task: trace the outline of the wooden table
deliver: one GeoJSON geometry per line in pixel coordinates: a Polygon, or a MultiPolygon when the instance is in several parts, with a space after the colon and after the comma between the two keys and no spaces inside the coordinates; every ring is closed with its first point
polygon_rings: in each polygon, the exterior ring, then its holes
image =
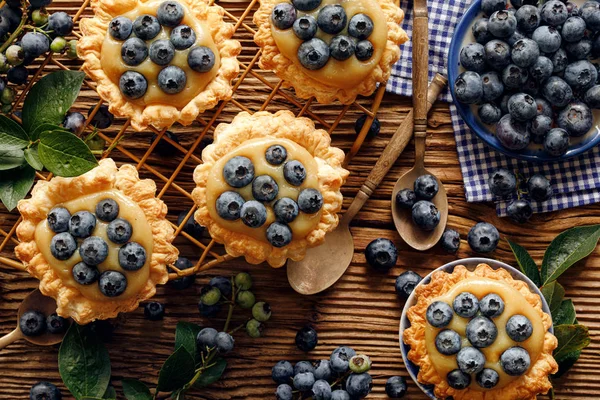
{"type": "MultiPolygon", "coordinates": [[[[160,367],[172,350],[176,323],[181,320],[222,328],[224,315],[210,321],[200,317],[196,308],[200,289],[213,276],[248,271],[254,276],[256,298],[272,303],[273,315],[262,338],[252,340],[243,333],[236,335],[236,346],[223,379],[207,389],[190,393],[189,399],[272,399],[275,387],[270,374],[272,365],[282,359],[294,361],[324,359],[338,345],[348,345],[372,358],[375,387],[369,398],[385,398],[384,385],[387,377],[399,374],[407,377],[398,346],[398,323],[403,304],[394,293],[394,280],[403,270],[411,269],[423,275],[435,268],[454,259],[474,256],[465,241],[468,230],[478,221],[487,221],[497,226],[503,238],[509,237],[525,247],[539,263],[545,248],[558,233],[573,226],[600,223],[600,206],[596,205],[534,216],[528,225],[518,225],[496,216],[493,204],[466,204],[447,104],[436,104],[430,114],[427,144],[426,166],[442,180],[448,193],[449,207],[448,227],[458,229],[463,239],[458,255],[447,255],[438,247],[424,253],[413,251],[401,242],[391,220],[390,197],[394,181],[412,166],[414,154],[411,143],[352,224],[355,252],[351,267],[334,287],[319,295],[304,298],[288,287],[285,269],[272,269],[266,265],[251,266],[238,259],[223,263],[197,277],[195,286],[181,292],[168,287],[159,288],[156,299],[166,304],[167,313],[163,322],[146,321],[141,308],[114,321],[116,328],[112,341],[107,344],[112,359],[113,383],[120,394],[120,378],[139,378],[153,387],[160,367]],[[400,252],[397,266],[388,273],[377,273],[366,265],[364,251],[367,244],[377,237],[389,238],[397,244],[400,252]],[[312,324],[319,332],[319,346],[309,354],[303,354],[294,345],[295,332],[305,324],[312,324]]],[[[345,110],[341,105],[325,106],[303,102],[293,103],[293,92],[280,90],[274,75],[260,71],[252,62],[257,50],[252,41],[251,11],[235,34],[245,47],[239,61],[253,70],[241,83],[232,102],[227,103],[220,114],[207,112],[199,122],[189,127],[175,127],[183,148],[188,149],[205,127],[202,121],[228,122],[242,107],[255,112],[264,106],[269,112],[288,108],[297,113],[304,111],[331,123],[345,110]]],[[[600,251],[596,250],[589,258],[575,266],[560,279],[566,290],[566,295],[574,300],[580,322],[590,327],[592,342],[570,373],[555,383],[557,399],[587,399],[600,397],[600,384],[597,373],[600,362],[600,299],[600,251]]],[[[31,385],[40,380],[47,380],[61,386],[64,398],[70,398],[59,377],[57,366],[58,346],[43,348],[19,341],[0,353],[0,399],[26,399],[31,385]]],[[[343,190],[347,207],[397,126],[405,117],[411,106],[411,99],[385,94],[378,115],[383,129],[378,138],[367,140],[349,166],[351,174],[343,190]]],[[[27,293],[37,286],[37,281],[26,274],[0,264],[0,333],[5,334],[14,328],[18,305],[27,293]]],[[[162,196],[169,207],[169,219],[175,223],[180,211],[193,205],[174,185],[187,192],[193,188],[192,172],[197,163],[191,157],[162,196]]],[[[111,156],[119,162],[138,162],[148,149],[151,131],[126,136],[111,156]]],[[[168,160],[152,153],[140,169],[140,176],[155,179],[160,191],[166,184],[157,174],[168,178],[183,159],[183,152],[168,160]]],[[[353,105],[346,112],[332,135],[334,144],[347,151],[355,139],[353,123],[363,110],[353,105]]],[[[6,242],[1,255],[13,258],[14,240],[5,238],[17,221],[19,214],[0,207],[0,241],[6,242]]],[[[182,254],[195,262],[200,256],[200,249],[182,236],[175,241],[182,254]]],[[[74,109],[84,112],[99,100],[94,91],[84,88],[74,109]]],[[[229,19],[241,16],[250,4],[246,2],[220,2],[230,13],[229,19]]],[[[503,239],[493,257],[514,265],[514,258],[503,239]]],[[[75,14],[82,2],[59,0],[54,4],[75,14]]],[[[117,135],[124,121],[118,119],[113,126],[103,132],[109,140],[117,135]]],[[[409,399],[426,399],[413,382],[409,382],[409,399]]],[[[59,63],[48,61],[43,72],[59,69],[59,63]]],[[[77,68],[79,63],[61,59],[62,66],[77,68]]],[[[373,99],[360,99],[359,103],[368,108],[373,99]]],[[[198,158],[201,153],[202,143],[193,153],[198,158]]],[[[87,6],[83,15],[91,13],[87,6]]],[[[248,9],[256,9],[253,2],[248,9]]]]}

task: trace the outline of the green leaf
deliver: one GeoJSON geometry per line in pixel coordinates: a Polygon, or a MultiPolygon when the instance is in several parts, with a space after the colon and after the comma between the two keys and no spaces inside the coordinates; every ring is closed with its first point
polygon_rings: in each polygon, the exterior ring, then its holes
{"type": "Polygon", "coordinates": [[[545,253],[542,266],[542,279],[544,285],[556,279],[571,266],[578,261],[588,256],[595,248],[600,237],[600,225],[585,226],[573,228],[566,231],[557,236],[550,244],[545,253]]]}
{"type": "Polygon", "coordinates": [[[38,145],[36,144],[24,150],[24,157],[26,161],[29,165],[35,169],[40,171],[43,169],[43,165],[40,159],[38,151],[38,145]]]}
{"type": "Polygon", "coordinates": [[[57,71],[45,76],[31,88],[24,102],[22,113],[23,127],[27,132],[32,132],[39,126],[45,123],[58,125],[63,121],[65,114],[71,107],[75,101],[79,93],[82,84],[86,73],[73,71],[57,71]]]}
{"type": "Polygon", "coordinates": [[[562,361],[558,363],[559,368],[556,374],[552,375],[555,378],[559,378],[563,375],[574,365],[581,355],[581,351],[573,351],[575,352],[568,353],[564,356],[562,361]]]}
{"type": "Polygon", "coordinates": [[[23,150],[19,149],[8,150],[0,149],[0,171],[13,169],[22,166],[25,162],[24,154],[23,150]]]}
{"type": "Polygon", "coordinates": [[[35,170],[27,165],[20,168],[1,172],[0,173],[0,199],[7,209],[11,212],[17,205],[18,201],[25,197],[33,185],[35,176],[35,170]]]}
{"type": "Polygon", "coordinates": [[[111,385],[109,385],[107,389],[102,398],[102,399],[111,400],[116,400],[117,397],[115,388],[111,385]]]}
{"type": "Polygon", "coordinates": [[[163,365],[159,373],[157,388],[158,391],[166,392],[170,392],[182,387],[192,379],[195,373],[195,364],[193,356],[181,345],[175,352],[170,355],[163,365]]]}
{"type": "Polygon", "coordinates": [[[0,147],[3,150],[16,150],[25,148],[30,142],[28,135],[18,123],[9,118],[4,115],[0,115],[0,147]]]}
{"type": "Polygon", "coordinates": [[[521,246],[507,239],[507,241],[512,251],[521,270],[537,287],[541,286],[541,281],[540,272],[537,266],[534,261],[526,250],[521,246]]]}
{"type": "Polygon", "coordinates": [[[150,391],[148,387],[143,383],[135,379],[122,379],[123,392],[127,400],[152,400],[152,396],[150,391]]]}
{"type": "Polygon", "coordinates": [[[226,368],[227,364],[226,360],[222,358],[219,358],[214,365],[204,371],[196,381],[193,387],[200,388],[205,387],[219,380],[223,373],[226,368]]]}
{"type": "Polygon", "coordinates": [[[80,175],[92,169],[97,165],[97,161],[86,144],[76,136],[71,133],[58,130],[53,131],[46,131],[41,134],[38,152],[41,160],[44,165],[49,171],[58,176],[69,177],[80,175]]]}
{"type": "Polygon", "coordinates": [[[568,299],[569,300],[563,300],[559,308],[555,312],[552,316],[553,316],[553,321],[554,325],[567,325],[574,324],[576,320],[576,312],[572,300],[568,299]]]}
{"type": "Polygon", "coordinates": [[[59,126],[54,124],[49,124],[45,123],[40,125],[34,130],[34,131],[29,134],[32,141],[34,141],[38,140],[42,133],[48,131],[52,131],[61,130],[67,132],[71,132],[59,126]]]}
{"type": "Polygon", "coordinates": [[[549,306],[552,315],[554,315],[561,305],[565,294],[564,289],[558,282],[554,281],[540,289],[549,306]]]}
{"type": "Polygon", "coordinates": [[[558,341],[558,346],[554,351],[554,358],[559,364],[564,361],[569,359],[570,352],[571,353],[582,350],[589,345],[591,341],[587,327],[583,325],[558,325],[554,327],[554,333],[558,341]]]}
{"type": "Polygon", "coordinates": [[[86,397],[102,398],[107,390],[111,374],[111,366],[108,352],[96,334],[90,329],[73,323],[64,338],[59,350],[58,361],[59,372],[65,385],[77,400],[86,397]]]}
{"type": "Polygon", "coordinates": [[[194,356],[196,364],[198,361],[199,355],[197,351],[196,344],[196,338],[198,334],[201,329],[199,325],[187,322],[181,321],[177,323],[175,338],[175,347],[176,349],[182,346],[192,355],[194,356]]]}

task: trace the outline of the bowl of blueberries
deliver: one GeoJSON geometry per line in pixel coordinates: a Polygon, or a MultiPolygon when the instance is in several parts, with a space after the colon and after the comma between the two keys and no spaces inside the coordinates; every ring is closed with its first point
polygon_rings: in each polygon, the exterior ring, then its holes
{"type": "MultiPolygon", "coordinates": [[[[464,265],[467,269],[472,270],[482,263],[489,265],[492,269],[503,269],[509,272],[514,279],[524,281],[528,286],[531,292],[536,294],[540,297],[542,304],[542,309],[546,314],[551,315],[550,309],[543,295],[538,287],[524,274],[519,270],[505,263],[493,259],[473,257],[473,258],[461,259],[450,262],[436,269],[421,280],[415,286],[408,298],[403,309],[400,322],[400,334],[399,334],[401,354],[409,374],[413,380],[426,395],[433,400],[438,400],[434,393],[433,386],[421,384],[417,379],[419,367],[413,363],[408,358],[408,353],[411,347],[404,343],[403,336],[404,332],[410,325],[407,315],[408,309],[416,304],[415,288],[430,283],[432,274],[439,271],[443,271],[451,274],[457,265],[464,265]]],[[[548,331],[554,333],[552,325],[548,331]]]]}
{"type": "Polygon", "coordinates": [[[492,148],[511,157],[534,162],[548,162],[570,158],[588,151],[600,142],[600,65],[593,60],[600,58],[600,2],[594,0],[574,3],[557,0],[542,1],[532,0],[475,0],[463,16],[456,27],[450,46],[448,65],[450,88],[457,110],[470,129],[492,148]]]}

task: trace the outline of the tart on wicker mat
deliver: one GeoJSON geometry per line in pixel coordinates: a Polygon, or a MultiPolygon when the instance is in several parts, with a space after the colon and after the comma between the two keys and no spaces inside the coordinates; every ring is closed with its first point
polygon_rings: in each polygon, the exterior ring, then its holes
{"type": "Polygon", "coordinates": [[[488,264],[479,264],[474,271],[469,271],[464,265],[457,266],[452,273],[439,271],[432,274],[430,283],[417,287],[415,295],[417,302],[407,313],[411,326],[404,331],[404,341],[410,348],[408,359],[419,366],[418,381],[423,384],[435,386],[434,393],[440,399],[452,398],[456,400],[524,400],[535,399],[538,394],[548,392],[552,386],[548,376],[558,371],[558,366],[552,355],[557,345],[557,338],[548,331],[552,324],[552,318],[542,310],[542,303],[539,295],[532,293],[526,283],[515,279],[504,269],[492,269],[488,264]]]}
{"type": "Polygon", "coordinates": [[[213,239],[224,244],[227,252],[234,256],[244,256],[248,262],[255,264],[266,261],[273,267],[281,267],[288,258],[299,260],[303,258],[307,248],[317,246],[323,242],[326,233],[334,229],[338,223],[337,213],[341,210],[343,199],[340,189],[349,173],[341,167],[344,156],[342,150],[331,146],[331,138],[325,130],[315,129],[314,123],[308,118],[296,118],[290,111],[280,111],[274,114],[267,112],[258,112],[252,115],[245,112],[238,114],[230,124],[219,124],[214,133],[214,142],[202,151],[203,164],[197,167],[194,173],[195,188],[192,195],[198,207],[195,218],[198,223],[207,227],[213,239]]]}
{"type": "Polygon", "coordinates": [[[291,0],[260,0],[260,7],[253,16],[258,29],[253,40],[263,49],[259,63],[261,69],[272,70],[282,80],[284,87],[293,87],[300,98],[315,97],[319,103],[328,104],[338,99],[345,104],[353,102],[357,95],[367,96],[373,93],[378,83],[385,83],[388,79],[394,63],[399,59],[400,53],[399,45],[409,38],[399,26],[405,15],[393,0],[291,0]]]}
{"type": "Polygon", "coordinates": [[[220,6],[208,5],[205,1],[181,0],[91,0],[95,14],[93,18],[83,19],[80,24],[84,36],[78,42],[78,52],[84,61],[83,70],[96,82],[99,95],[108,102],[110,111],[119,116],[130,118],[134,129],[143,130],[149,125],[159,128],[169,127],[176,121],[188,126],[203,112],[214,107],[221,100],[232,97],[231,81],[238,75],[239,67],[236,57],[241,51],[240,42],[231,39],[234,32],[234,26],[223,21],[224,10],[220,6]]]}
{"type": "Polygon", "coordinates": [[[19,201],[18,208],[23,219],[16,229],[20,243],[15,250],[16,255],[25,265],[29,273],[40,280],[40,289],[43,294],[57,299],[57,314],[66,317],[71,317],[81,325],[95,320],[115,317],[118,313],[135,310],[140,302],[154,296],[156,284],[164,284],[168,280],[167,265],[176,262],[178,251],[171,243],[174,238],[174,230],[166,219],[167,207],[160,199],[155,198],[156,184],[150,179],[139,180],[137,169],[131,165],[124,165],[118,168],[112,159],[103,159],[97,167],[82,175],[71,178],[54,177],[48,181],[39,180],[31,192],[31,198],[19,201]]]}

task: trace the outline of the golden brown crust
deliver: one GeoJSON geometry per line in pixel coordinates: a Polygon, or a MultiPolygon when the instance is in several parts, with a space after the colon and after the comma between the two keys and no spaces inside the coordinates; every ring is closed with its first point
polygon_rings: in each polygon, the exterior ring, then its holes
{"type": "Polygon", "coordinates": [[[267,112],[258,112],[252,115],[242,112],[236,116],[230,124],[219,124],[214,133],[214,142],[203,150],[202,157],[203,163],[194,170],[195,188],[191,194],[199,208],[194,216],[197,222],[207,227],[213,239],[224,244],[227,252],[234,257],[244,256],[249,263],[256,264],[266,261],[273,267],[281,267],[287,259],[300,260],[305,256],[306,248],[320,245],[324,240],[325,234],[335,229],[338,223],[337,213],[341,210],[343,199],[340,189],[349,173],[341,167],[344,157],[343,151],[331,146],[331,138],[325,130],[315,129],[314,123],[309,118],[296,118],[290,111],[280,111],[274,114],[267,112]],[[206,201],[206,188],[208,176],[213,165],[246,140],[261,137],[273,137],[289,139],[302,146],[314,157],[317,163],[319,188],[323,196],[323,204],[321,218],[315,229],[305,239],[295,240],[283,248],[277,248],[267,243],[224,228],[211,218],[206,201]]]}
{"type": "Polygon", "coordinates": [[[131,118],[131,126],[139,132],[151,125],[159,129],[166,128],[177,122],[186,125],[191,124],[199,114],[216,106],[219,101],[232,98],[231,82],[239,73],[239,65],[236,58],[242,49],[239,41],[230,39],[234,33],[234,26],[223,21],[224,11],[222,7],[214,5],[209,6],[206,2],[193,0],[179,0],[187,6],[198,21],[206,21],[215,44],[219,51],[221,62],[217,75],[206,87],[181,110],[169,104],[142,106],[128,101],[122,94],[118,86],[106,75],[101,64],[101,52],[109,24],[112,19],[135,8],[148,0],[91,0],[91,5],[95,13],[95,17],[81,19],[80,26],[83,36],[78,42],[78,54],[84,60],[83,69],[97,84],[97,91],[102,99],[108,102],[110,111],[117,116],[131,118]]]}
{"type": "Polygon", "coordinates": [[[326,104],[333,103],[336,99],[345,104],[352,103],[358,95],[369,96],[375,91],[378,83],[384,83],[388,80],[393,66],[400,56],[400,45],[408,40],[407,34],[400,28],[400,24],[404,18],[404,13],[396,4],[394,0],[378,0],[382,10],[387,18],[388,35],[385,49],[378,65],[374,67],[369,76],[358,85],[349,89],[343,89],[322,83],[310,77],[303,68],[286,57],[281,53],[271,33],[271,26],[270,17],[273,7],[283,0],[260,0],[260,6],[254,15],[254,23],[259,27],[254,37],[255,43],[262,48],[259,66],[264,70],[272,70],[282,81],[284,87],[293,87],[298,97],[307,99],[314,96],[319,103],[326,104]]]}
{"type": "Polygon", "coordinates": [[[122,165],[119,170],[112,159],[100,160],[99,166],[84,174],[73,178],[55,177],[48,181],[39,180],[31,192],[31,198],[19,201],[18,208],[22,216],[22,221],[17,227],[17,233],[20,243],[15,249],[15,254],[25,265],[29,273],[40,280],[39,290],[45,295],[55,298],[57,302],[57,313],[64,317],[70,317],[80,324],[85,324],[97,319],[105,319],[114,317],[120,312],[128,312],[137,308],[140,302],[155,295],[155,285],[167,283],[168,277],[166,265],[176,262],[179,252],[171,243],[174,238],[174,230],[166,219],[167,207],[162,200],[155,198],[156,187],[155,182],[149,179],[140,180],[136,169],[131,165],[122,165]],[[35,231],[38,224],[46,218],[47,214],[54,206],[79,197],[110,189],[118,189],[129,198],[136,202],[144,213],[153,235],[153,248],[148,281],[135,297],[120,300],[115,298],[104,301],[93,301],[85,297],[74,287],[65,285],[38,249],[35,239],[35,231]]]}
{"type": "Polygon", "coordinates": [[[550,316],[543,312],[541,298],[536,294],[531,292],[526,282],[514,279],[507,270],[501,269],[494,270],[488,264],[479,264],[474,271],[469,271],[466,267],[461,265],[457,266],[451,274],[439,270],[432,275],[430,283],[419,286],[416,290],[415,296],[417,303],[408,310],[407,315],[411,325],[403,334],[404,342],[411,347],[408,356],[409,360],[419,366],[418,381],[424,384],[435,384],[435,395],[441,399],[451,396],[457,400],[526,400],[535,399],[538,393],[547,393],[552,386],[548,376],[558,371],[558,366],[552,355],[558,343],[556,337],[547,331],[552,325],[552,320],[550,316]],[[458,390],[451,388],[444,377],[439,376],[428,354],[425,339],[426,319],[425,314],[431,300],[449,291],[456,283],[470,277],[483,277],[504,282],[517,289],[532,307],[539,312],[546,332],[542,351],[537,361],[533,363],[528,372],[510,384],[501,388],[483,392],[470,389],[458,390]]]}

